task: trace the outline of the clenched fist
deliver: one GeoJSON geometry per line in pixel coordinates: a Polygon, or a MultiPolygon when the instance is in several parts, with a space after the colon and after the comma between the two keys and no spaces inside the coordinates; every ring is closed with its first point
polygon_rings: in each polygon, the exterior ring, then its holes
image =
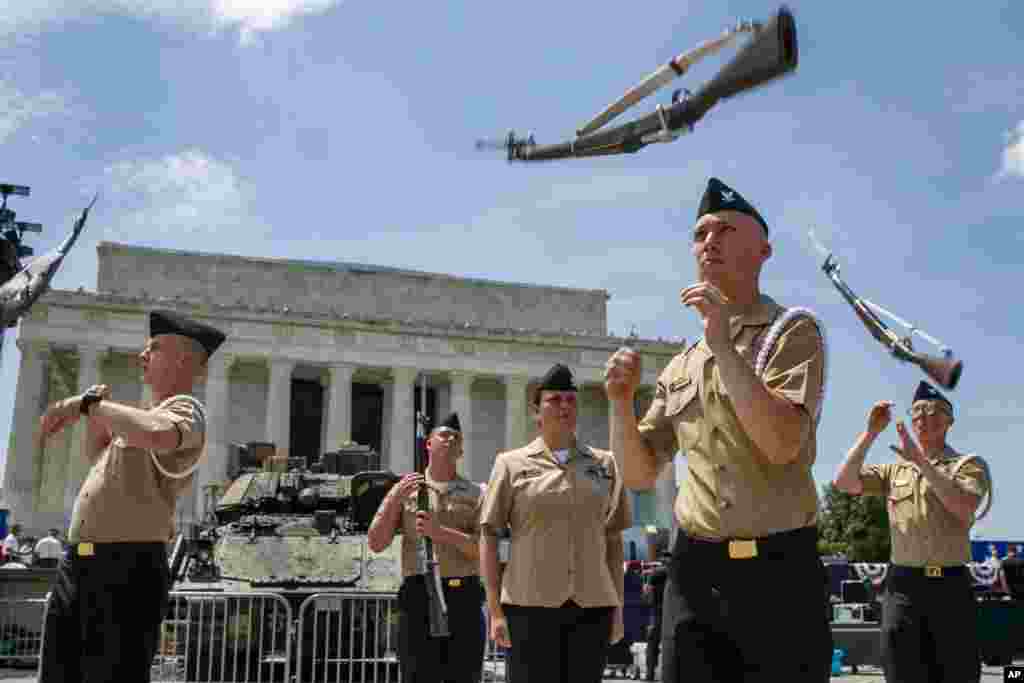
{"type": "Polygon", "coordinates": [[[872,408],[869,414],[867,431],[872,434],[877,435],[884,431],[891,421],[891,409],[894,403],[887,401],[878,401],[872,408]]]}
{"type": "MultiPolygon", "coordinates": [[[[50,405],[40,419],[40,438],[44,440],[49,437],[58,433],[68,426],[75,424],[81,417],[81,409],[82,395],[76,395],[56,402],[50,405]]],[[[105,399],[110,398],[111,392],[109,385],[94,385],[88,390],[99,394],[105,399]]]]}
{"type": "Polygon", "coordinates": [[[640,383],[641,375],[641,358],[638,353],[627,347],[621,347],[610,358],[606,363],[605,380],[605,389],[609,400],[632,400],[634,394],[640,383]]]}

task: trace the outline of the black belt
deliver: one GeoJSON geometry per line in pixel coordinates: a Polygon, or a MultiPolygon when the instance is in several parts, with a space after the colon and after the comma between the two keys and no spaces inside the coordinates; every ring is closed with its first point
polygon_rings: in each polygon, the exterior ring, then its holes
{"type": "Polygon", "coordinates": [[[161,552],[166,555],[168,551],[167,543],[157,542],[106,542],[102,543],[88,542],[79,542],[70,545],[68,549],[69,557],[85,559],[110,557],[114,555],[121,555],[128,553],[148,554],[161,552]]]}
{"type": "Polygon", "coordinates": [[[689,542],[697,545],[719,549],[730,559],[748,559],[764,556],[783,556],[790,552],[803,546],[815,548],[817,537],[817,526],[808,526],[756,538],[742,539],[709,540],[685,534],[689,542]]]}
{"type": "Polygon", "coordinates": [[[964,565],[943,566],[939,565],[920,567],[914,567],[895,565],[889,567],[888,574],[896,578],[947,578],[962,577],[966,576],[968,572],[968,568],[964,565]]]}
{"type": "MultiPolygon", "coordinates": [[[[469,587],[479,585],[481,579],[476,575],[470,575],[459,577],[442,577],[441,582],[444,587],[453,589],[469,587]]],[[[405,577],[405,580],[415,581],[417,582],[427,580],[427,576],[422,574],[415,574],[405,577]]]]}

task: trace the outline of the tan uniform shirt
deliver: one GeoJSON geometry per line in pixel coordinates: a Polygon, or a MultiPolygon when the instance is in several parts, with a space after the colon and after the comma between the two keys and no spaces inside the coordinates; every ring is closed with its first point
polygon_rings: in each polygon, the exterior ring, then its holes
{"type": "MultiPolygon", "coordinates": [[[[127,446],[121,436],[115,436],[91,468],[80,490],[73,509],[69,533],[69,542],[167,542],[175,533],[174,515],[178,495],[191,487],[194,473],[182,479],[167,478],[156,468],[149,450],[127,446]]],[[[204,453],[206,423],[202,404],[192,396],[178,395],[169,398],[153,409],[160,412],[175,423],[181,435],[180,446],[170,451],[154,453],[163,469],[173,474],[184,472],[198,461],[204,453]]]]}
{"type": "MultiPolygon", "coordinates": [[[[477,537],[479,533],[479,517],[483,491],[483,486],[457,475],[451,482],[439,482],[427,477],[429,506],[435,520],[441,525],[477,537]]],[[[417,495],[413,493],[404,503],[398,526],[402,530],[401,552],[403,577],[418,574],[417,556],[419,536],[416,530],[417,495]]],[[[442,577],[479,576],[479,562],[469,558],[453,545],[434,542],[433,547],[434,555],[438,562],[442,577]]],[[[382,505],[378,514],[384,510],[382,505]]]]}
{"type": "MultiPolygon", "coordinates": [[[[617,469],[611,452],[574,444],[565,465],[559,463],[540,437],[525,447],[497,455],[481,511],[482,532],[493,534],[507,526],[511,532],[510,558],[502,577],[501,602],[521,606],[558,607],[570,599],[584,608],[622,605],[623,580],[621,572],[608,568],[608,540],[631,526],[632,516],[623,486],[614,515],[606,526],[617,469]]],[[[617,556],[614,561],[621,567],[622,558],[617,556]]]]}
{"type": "MultiPolygon", "coordinates": [[[[969,529],[942,504],[916,465],[902,461],[862,467],[861,474],[864,495],[886,496],[891,532],[891,560],[893,564],[914,567],[963,565],[971,560],[969,529]]],[[[973,459],[960,467],[953,481],[963,489],[982,498],[988,492],[990,485],[983,466],[973,459]]],[[[947,445],[945,455],[934,463],[939,472],[948,477],[962,456],[947,445]]]]}
{"type": "MultiPolygon", "coordinates": [[[[721,379],[713,353],[703,339],[672,360],[659,377],[655,398],[639,426],[640,433],[653,449],[661,466],[670,463],[679,448],[687,455],[688,481],[680,487],[674,510],[681,529],[693,536],[710,540],[754,538],[816,524],[818,502],[812,470],[816,457],[816,420],[824,375],[823,341],[814,323],[803,316],[789,323],[777,340],[761,376],[769,389],[805,410],[805,442],[795,462],[784,465],[766,464],[756,444],[746,434],[732,406],[728,392],[721,379]]],[[[756,309],[746,316],[734,316],[730,321],[732,340],[740,355],[752,366],[770,325],[784,309],[764,295],[756,309]]]]}

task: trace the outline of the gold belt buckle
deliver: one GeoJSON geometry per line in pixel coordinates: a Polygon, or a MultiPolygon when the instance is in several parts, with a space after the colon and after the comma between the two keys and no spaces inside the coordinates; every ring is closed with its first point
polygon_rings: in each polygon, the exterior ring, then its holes
{"type": "Polygon", "coordinates": [[[733,540],[729,541],[729,557],[732,559],[750,559],[757,556],[757,547],[756,540],[733,540]]]}
{"type": "Polygon", "coordinates": [[[447,584],[450,587],[456,588],[461,587],[462,582],[461,578],[455,578],[451,579],[448,579],[447,584]]]}
{"type": "Polygon", "coordinates": [[[77,544],[77,555],[80,557],[89,557],[95,554],[94,548],[94,544],[90,542],[85,542],[77,544]]]}
{"type": "Polygon", "coordinates": [[[933,578],[942,578],[943,574],[943,570],[941,566],[925,566],[925,573],[926,577],[933,578]]]}

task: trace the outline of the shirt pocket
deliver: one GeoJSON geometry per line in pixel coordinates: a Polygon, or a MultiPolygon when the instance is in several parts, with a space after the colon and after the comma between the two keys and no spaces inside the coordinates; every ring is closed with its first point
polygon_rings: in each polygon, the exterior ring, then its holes
{"type": "Polygon", "coordinates": [[[907,516],[904,513],[909,513],[912,509],[915,490],[915,482],[912,476],[900,476],[893,481],[889,491],[888,500],[891,514],[894,513],[901,517],[907,516]]]}
{"type": "Polygon", "coordinates": [[[697,397],[698,387],[697,383],[691,378],[686,378],[676,381],[670,384],[665,401],[666,405],[664,414],[668,417],[673,417],[682,413],[690,404],[697,397]]]}
{"type": "Polygon", "coordinates": [[[446,510],[455,525],[463,531],[474,531],[477,525],[477,515],[478,505],[476,499],[461,497],[451,498],[447,501],[446,510]]]}
{"type": "Polygon", "coordinates": [[[679,446],[682,450],[688,450],[693,447],[699,436],[698,422],[700,417],[699,385],[697,381],[692,378],[685,378],[671,384],[665,400],[665,417],[671,419],[679,446]]]}

